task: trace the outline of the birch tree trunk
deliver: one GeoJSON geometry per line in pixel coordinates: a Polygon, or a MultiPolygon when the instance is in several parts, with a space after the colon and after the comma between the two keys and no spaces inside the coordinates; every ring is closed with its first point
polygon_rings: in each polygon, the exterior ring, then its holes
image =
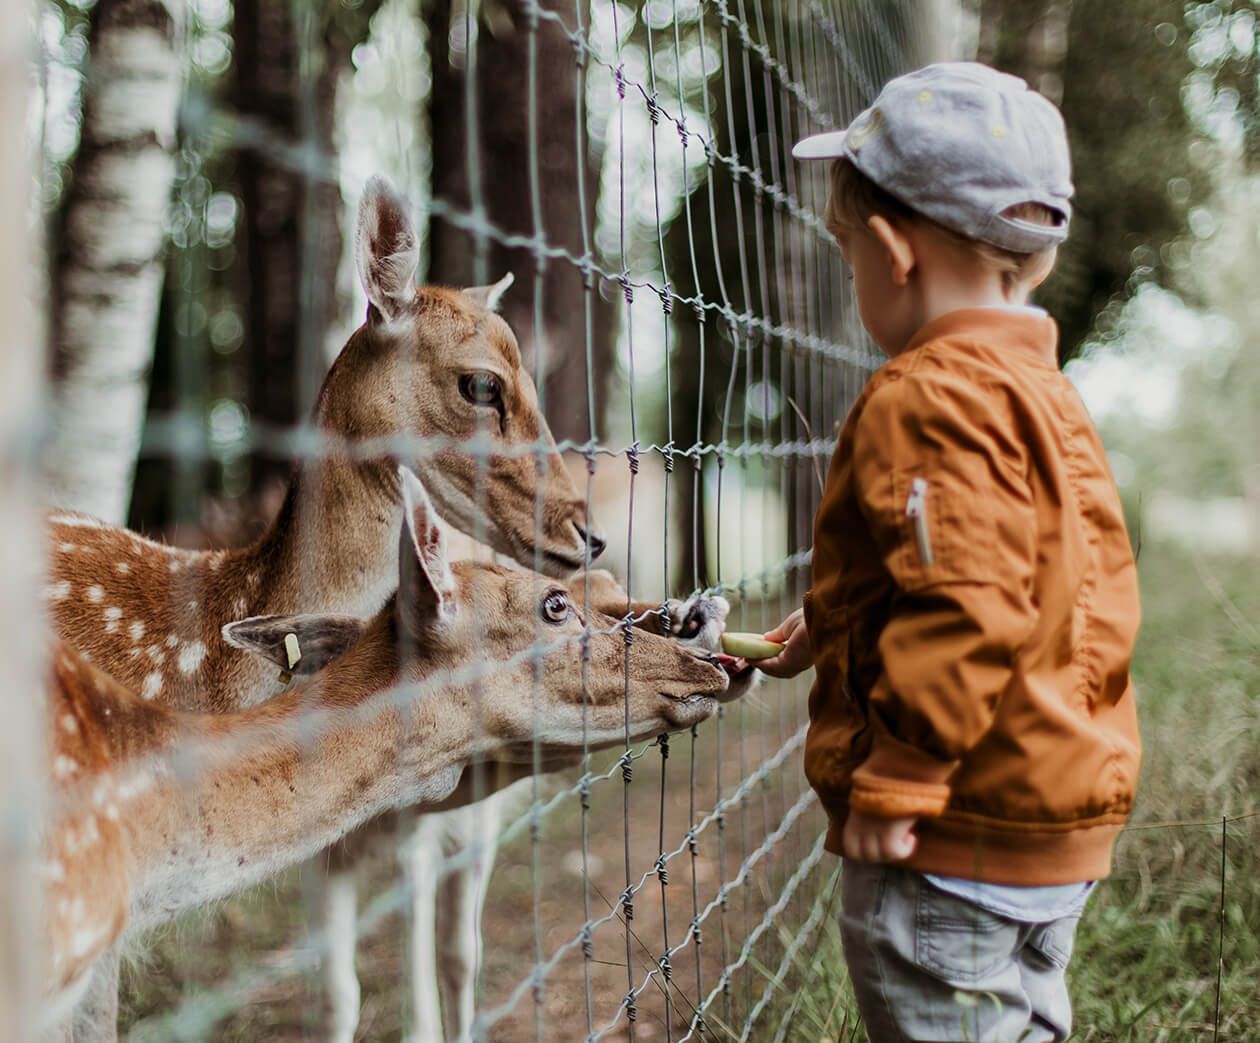
{"type": "Polygon", "coordinates": [[[0,21],[0,138],[9,143],[9,153],[0,164],[0,316],[5,332],[4,350],[0,351],[0,532],[0,653],[4,682],[0,693],[0,847],[0,1025],[5,1039],[33,1039],[41,954],[34,914],[38,907],[36,868],[44,772],[39,686],[43,645],[36,596],[41,546],[33,449],[40,419],[42,354],[34,296],[37,263],[31,226],[33,165],[25,147],[33,51],[34,4],[28,0],[8,7],[8,16],[0,21]]]}
{"type": "Polygon", "coordinates": [[[161,258],[166,214],[174,171],[173,147],[181,79],[175,19],[164,0],[99,0],[93,11],[89,42],[90,67],[84,90],[81,142],[64,208],[51,279],[51,338],[54,366],[54,433],[49,478],[53,501],[119,524],[125,521],[142,427],[163,270],[161,258]]]}

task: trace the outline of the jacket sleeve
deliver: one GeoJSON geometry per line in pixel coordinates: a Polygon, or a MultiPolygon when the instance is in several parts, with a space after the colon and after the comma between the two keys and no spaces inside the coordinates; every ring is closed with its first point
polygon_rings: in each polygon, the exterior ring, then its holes
{"type": "Polygon", "coordinates": [[[943,812],[950,796],[949,780],[960,760],[990,729],[999,700],[1011,680],[1014,659],[1036,622],[1033,588],[1038,524],[1027,478],[1028,459],[1005,393],[999,388],[981,388],[943,373],[914,371],[880,389],[868,402],[854,431],[854,475],[861,507],[896,589],[889,619],[878,640],[880,675],[866,697],[872,743],[870,755],[853,773],[849,806],[865,813],[890,817],[936,816],[943,812]]]}

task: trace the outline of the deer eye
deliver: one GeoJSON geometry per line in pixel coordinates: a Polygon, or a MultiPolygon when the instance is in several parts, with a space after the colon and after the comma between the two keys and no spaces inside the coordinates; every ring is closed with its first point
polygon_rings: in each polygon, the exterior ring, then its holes
{"type": "Polygon", "coordinates": [[[540,616],[546,622],[552,624],[561,624],[569,618],[570,609],[567,596],[561,591],[553,590],[544,597],[540,605],[540,616]]]}
{"type": "Polygon", "coordinates": [[[459,390],[464,399],[473,405],[499,407],[502,403],[502,388],[499,380],[495,375],[485,372],[474,372],[461,375],[459,379],[459,390]]]}

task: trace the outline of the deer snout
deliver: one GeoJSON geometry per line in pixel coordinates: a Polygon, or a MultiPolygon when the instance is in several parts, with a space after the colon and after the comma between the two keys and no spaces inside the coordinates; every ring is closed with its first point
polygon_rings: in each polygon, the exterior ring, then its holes
{"type": "Polygon", "coordinates": [[[719,696],[726,691],[729,681],[728,675],[718,665],[715,657],[707,652],[697,652],[684,648],[677,648],[677,663],[670,676],[662,681],[661,693],[671,697],[684,699],[699,695],[719,696]]]}

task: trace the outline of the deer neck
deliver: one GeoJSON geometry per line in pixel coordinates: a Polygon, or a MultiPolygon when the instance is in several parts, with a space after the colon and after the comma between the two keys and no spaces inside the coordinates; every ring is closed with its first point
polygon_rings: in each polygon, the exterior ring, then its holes
{"type": "Polygon", "coordinates": [[[264,538],[249,551],[266,578],[261,588],[270,592],[263,607],[253,614],[313,611],[371,615],[380,609],[397,583],[397,534],[402,518],[395,467],[386,460],[356,461],[332,457],[296,468],[280,512],[264,538]]]}
{"type": "Polygon", "coordinates": [[[313,679],[256,708],[224,716],[171,714],[155,769],[122,784],[142,794],[123,816],[134,867],[130,930],[141,930],[204,902],[216,900],[316,853],[371,817],[398,807],[434,804],[451,794],[472,751],[472,727],[458,697],[435,691],[413,699],[398,693],[399,668],[392,622],[381,614],[354,650],[313,679]]]}

